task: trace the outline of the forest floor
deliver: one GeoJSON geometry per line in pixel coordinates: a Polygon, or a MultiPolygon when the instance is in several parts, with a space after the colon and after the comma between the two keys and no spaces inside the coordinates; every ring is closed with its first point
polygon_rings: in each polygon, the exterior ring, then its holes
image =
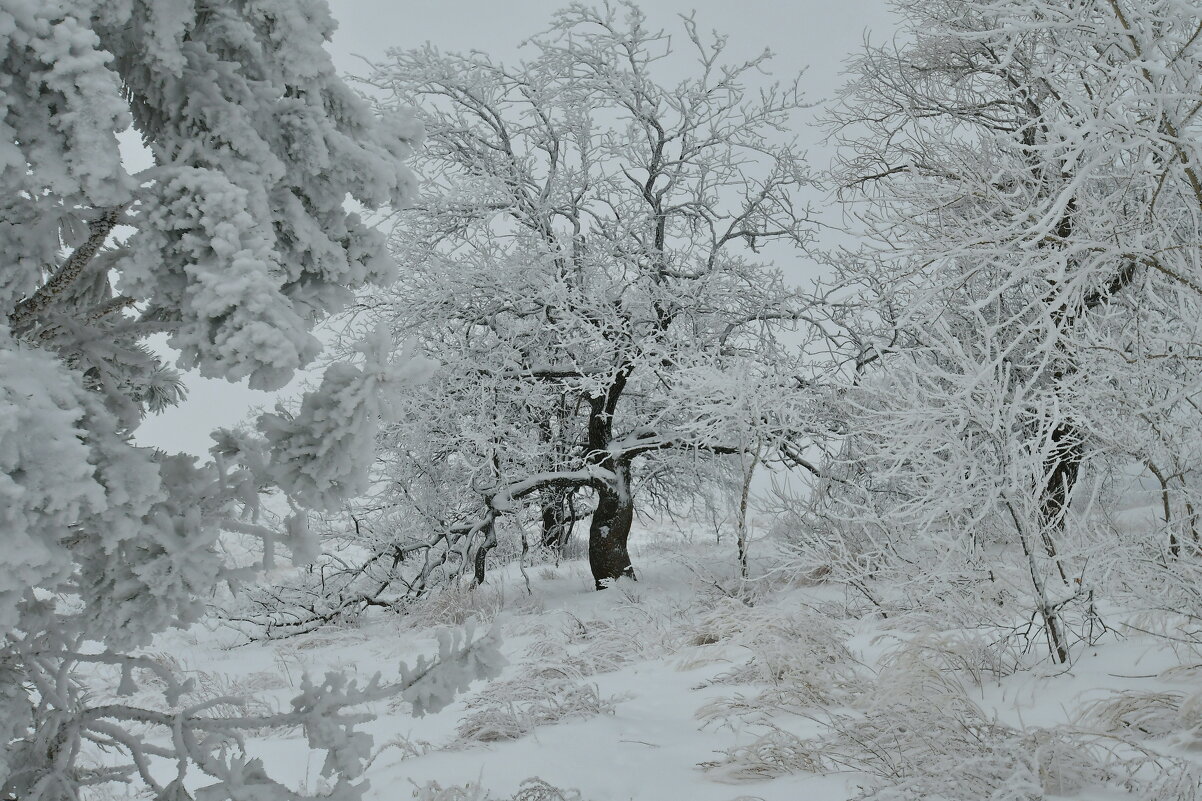
{"type": "MultiPolygon", "coordinates": [[[[583,560],[529,566],[529,590],[517,570],[498,571],[478,590],[439,596],[407,616],[377,614],[357,623],[286,639],[248,642],[240,632],[214,624],[160,637],[152,650],[166,663],[199,679],[202,693],[255,695],[265,706],[285,707],[304,673],[338,669],[362,676],[395,676],[398,663],[436,652],[434,631],[475,618],[499,626],[509,667],[494,682],[478,683],[440,713],[414,719],[404,703],[380,704],[368,725],[378,753],[368,771],[368,799],[510,799],[531,776],[565,792],[528,784],[521,801],[581,798],[585,801],[733,801],[737,799],[838,801],[880,791],[879,799],[978,798],[1186,799],[1202,797],[1195,768],[1202,739],[1202,660],[1162,638],[1116,624],[1092,645],[1078,643],[1071,666],[1051,665],[1034,641],[1025,654],[993,642],[987,632],[922,627],[865,613],[863,603],[833,586],[792,582],[783,571],[743,585],[736,577],[730,545],[641,532],[631,541],[640,579],[597,593],[583,560]]],[[[308,751],[301,731],[250,741],[247,749],[265,760],[269,773],[312,792],[320,790],[320,755],[308,751]]]]}

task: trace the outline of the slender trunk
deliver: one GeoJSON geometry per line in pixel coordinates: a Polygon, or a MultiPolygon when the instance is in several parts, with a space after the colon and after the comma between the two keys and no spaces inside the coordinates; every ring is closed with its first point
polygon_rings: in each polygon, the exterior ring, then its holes
{"type": "Polygon", "coordinates": [[[1083,457],[1078,429],[1073,422],[1065,420],[1059,423],[1052,433],[1052,451],[1045,463],[1046,482],[1041,491],[1040,504],[1041,517],[1040,536],[1046,554],[1053,561],[1064,584],[1070,585],[1054,539],[1054,533],[1064,531],[1070,497],[1078,479],[1083,457]]]}
{"type": "Polygon", "coordinates": [[[622,577],[636,578],[628,552],[628,540],[633,519],[634,509],[633,499],[630,492],[630,466],[626,463],[617,463],[613,469],[617,479],[616,486],[606,486],[598,490],[598,503],[590,524],[589,559],[597,590],[604,589],[608,583],[622,577]]]}
{"type": "MultiPolygon", "coordinates": [[[[1041,507],[1045,533],[1045,546],[1053,550],[1048,553],[1059,563],[1051,538],[1051,532],[1064,529],[1070,496],[1079,476],[1080,468],[1084,460],[1083,433],[1076,420],[1067,418],[1058,422],[1052,433],[1052,449],[1045,464],[1046,482],[1041,492],[1041,507]]],[[[1126,264],[1103,286],[1095,289],[1082,298],[1077,308],[1077,314],[1087,312],[1107,303],[1111,296],[1123,290],[1134,281],[1137,271],[1137,264],[1132,260],[1126,264]]],[[[1056,347],[1063,354],[1064,362],[1053,371],[1052,378],[1057,386],[1071,388],[1079,367],[1075,353],[1067,350],[1062,339],[1058,339],[1056,347]]],[[[1050,312],[1059,329],[1069,330],[1073,327],[1075,318],[1068,316],[1068,306],[1056,304],[1050,312]]],[[[1067,207],[1067,213],[1057,230],[1061,238],[1068,239],[1072,232],[1072,217],[1077,207],[1071,200],[1067,207]]],[[[1048,298],[1049,302],[1057,303],[1056,298],[1048,298]]]]}
{"type": "Polygon", "coordinates": [[[545,500],[541,508],[541,518],[542,524],[541,543],[544,548],[558,551],[561,545],[560,535],[562,511],[556,499],[545,500]]]}
{"type": "Polygon", "coordinates": [[[542,523],[541,540],[542,546],[553,551],[557,554],[561,553],[572,533],[576,522],[571,500],[572,490],[564,491],[551,490],[544,498],[541,509],[541,519],[542,523]]]}
{"type": "MultiPolygon", "coordinates": [[[[1044,465],[1045,483],[1039,490],[1042,519],[1041,538],[1046,552],[1056,565],[1062,581],[1070,584],[1055,544],[1054,534],[1064,530],[1070,497],[1079,477],[1080,469],[1084,460],[1083,433],[1076,420],[1067,418],[1058,421],[1052,433],[1052,449],[1044,465]]],[[[1052,379],[1058,387],[1071,387],[1079,366],[1075,351],[1068,350],[1062,335],[1074,327],[1076,316],[1108,303],[1111,296],[1121,291],[1134,281],[1138,267],[1134,260],[1129,260],[1102,286],[1095,287],[1070,308],[1067,297],[1057,297],[1054,292],[1045,299],[1051,306],[1050,312],[1057,329],[1056,348],[1065,360],[1053,370],[1052,379]]],[[[1072,196],[1065,205],[1064,212],[1056,227],[1056,234],[1062,242],[1071,239],[1075,231],[1075,219],[1078,209],[1076,198],[1072,196]]],[[[1030,126],[1024,136],[1024,144],[1034,148],[1036,128],[1030,126]]],[[[1037,174],[1041,168],[1037,158],[1032,165],[1037,174]]]]}
{"type": "Polygon", "coordinates": [[[1049,600],[1045,584],[1037,563],[1034,550],[1029,543],[1026,528],[1014,507],[1006,500],[1006,505],[1013,521],[1026,559],[1038,612],[1043,620],[1048,640],[1049,649],[1054,659],[1061,664],[1067,664],[1069,660],[1069,651],[1057,609],[1049,600]]]}
{"type": "MultiPolygon", "coordinates": [[[[1040,536],[1048,557],[1053,560],[1064,583],[1069,583],[1054,542],[1054,533],[1064,531],[1069,500],[1078,477],[1083,456],[1081,445],[1081,434],[1074,420],[1068,418],[1058,421],[1051,433],[1051,451],[1044,463],[1045,484],[1040,490],[1040,536]]],[[[1074,324],[1061,299],[1054,299],[1051,314],[1057,329],[1056,349],[1065,360],[1052,371],[1052,380],[1058,388],[1072,385],[1067,379],[1075,375],[1079,368],[1075,353],[1066,349],[1062,334],[1074,324]]],[[[1058,236],[1066,241],[1073,235],[1077,208],[1076,198],[1070,198],[1056,230],[1058,236]]]]}
{"type": "MultiPolygon", "coordinates": [[[[540,505],[542,530],[539,541],[542,546],[553,551],[558,558],[571,535],[576,521],[572,499],[576,490],[572,488],[550,487],[541,492],[540,505]]],[[[555,407],[547,414],[539,419],[537,424],[540,440],[550,457],[550,467],[554,469],[562,466],[566,460],[565,439],[569,427],[568,420],[575,412],[569,407],[566,395],[561,395],[555,407]]]]}
{"type": "Polygon", "coordinates": [[[1175,528],[1174,529],[1171,513],[1171,504],[1168,480],[1152,461],[1148,460],[1145,463],[1159,483],[1161,487],[1162,512],[1169,535],[1169,553],[1172,558],[1178,558],[1180,550],[1180,546],[1175,528]]]}
{"type": "Polygon", "coordinates": [[[530,580],[526,565],[529,550],[527,534],[524,527],[518,527],[521,531],[521,552],[518,563],[520,572],[523,578],[528,595],[532,595],[532,589],[530,580]]]}
{"type": "Polygon", "coordinates": [[[748,579],[748,539],[747,516],[751,483],[760,455],[759,443],[757,441],[750,464],[745,468],[741,490],[737,531],[737,550],[741,578],[748,579]]]}
{"type": "Polygon", "coordinates": [[[1070,497],[1078,477],[1082,458],[1079,436],[1076,425],[1069,421],[1061,421],[1052,432],[1052,451],[1045,466],[1046,483],[1041,500],[1041,508],[1045,525],[1056,528],[1063,528],[1070,497]]]}
{"type": "Polygon", "coordinates": [[[1198,517],[1191,502],[1187,498],[1184,502],[1187,520],[1189,521],[1189,528],[1192,542],[1194,546],[1195,555],[1199,552],[1199,534],[1197,524],[1198,517]]]}

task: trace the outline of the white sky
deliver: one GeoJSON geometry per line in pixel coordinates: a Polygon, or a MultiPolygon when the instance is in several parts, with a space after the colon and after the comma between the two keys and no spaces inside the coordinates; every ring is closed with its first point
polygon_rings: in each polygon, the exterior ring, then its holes
{"type": "MultiPolygon", "coordinates": [[[[677,15],[695,10],[699,29],[729,36],[727,55],[733,60],[753,57],[768,47],[775,55],[771,67],[773,74],[763,80],[790,79],[804,68],[802,86],[809,101],[818,103],[832,96],[841,82],[840,73],[845,57],[859,47],[867,31],[878,42],[890,36],[891,23],[884,0],[645,0],[640,4],[649,19],[649,27],[678,30],[677,15]]],[[[330,48],[337,66],[347,73],[363,72],[363,63],[358,57],[381,59],[389,47],[408,48],[431,42],[443,50],[481,50],[508,62],[520,60],[519,42],[546,27],[552,13],[568,3],[563,0],[328,0],[339,27],[330,48]]],[[[252,406],[274,404],[274,395],[188,375],[189,400],[145,422],[137,434],[140,441],[167,449],[203,455],[211,444],[207,433],[216,427],[234,425],[246,416],[252,406]]],[[[811,163],[821,169],[826,157],[815,130],[798,130],[799,140],[810,145],[811,163]]]]}

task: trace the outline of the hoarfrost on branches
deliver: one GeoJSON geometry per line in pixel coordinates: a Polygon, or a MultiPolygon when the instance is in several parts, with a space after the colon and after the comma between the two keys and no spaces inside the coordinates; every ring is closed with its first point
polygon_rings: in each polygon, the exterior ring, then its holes
{"type": "MultiPolygon", "coordinates": [[[[298,557],[313,551],[303,512],[361,490],[364,452],[387,408],[379,393],[399,395],[423,369],[403,356],[385,360],[377,338],[361,366],[335,369],[292,417],[266,416],[261,437],[220,433],[212,462],[136,446],[132,437],[142,418],[176,403],[185,395],[178,368],[267,389],[280,387],[321,350],[311,330],[321,318],[346,306],[356,290],[394,275],[382,236],[347,208],[348,197],[369,210],[403,207],[414,196],[414,179],[404,161],[421,137],[420,125],[401,109],[381,118],[338,78],[324,46],[335,26],[322,0],[1,0],[0,5],[0,246],[6,258],[0,286],[0,515],[7,553],[0,577],[2,792],[32,799],[74,798],[79,787],[139,777],[156,793],[185,797],[182,778],[189,764],[219,778],[232,797],[294,797],[265,777],[256,761],[221,759],[223,737],[192,738],[196,731],[238,732],[246,722],[94,703],[73,676],[80,665],[119,665],[128,690],[134,667],[152,669],[126,652],[163,629],[196,621],[212,588],[246,578],[215,547],[222,529],[264,537],[269,547],[275,533],[259,520],[259,492],[282,489],[292,510],[287,541],[298,557]],[[121,158],[118,135],[139,136],[153,163],[136,173],[121,158]],[[125,765],[85,767],[77,761],[84,741],[126,756],[125,765]],[[181,776],[170,791],[155,782],[148,758],[177,759],[181,776]],[[171,748],[150,743],[131,729],[145,723],[177,732],[171,748]],[[164,334],[180,358],[170,367],[146,343],[152,334],[164,334]]],[[[266,726],[325,719],[365,697],[365,691],[329,678],[289,717],[259,721],[266,726]]],[[[315,723],[314,743],[331,749],[329,767],[342,784],[354,777],[363,742],[347,728],[343,743],[315,723]]],[[[187,688],[163,675],[172,707],[187,688]]]]}
{"type": "Polygon", "coordinates": [[[755,93],[749,83],[770,57],[732,61],[723,36],[705,36],[691,17],[683,21],[682,54],[693,66],[690,79],[671,85],[659,73],[676,40],[651,28],[635,4],[621,3],[595,9],[576,4],[555,15],[549,28],[530,41],[531,59],[510,67],[480,53],[448,54],[431,47],[394,52],[366,78],[388,108],[416,105],[428,135],[415,164],[431,178],[415,208],[398,217],[391,244],[400,261],[415,266],[388,290],[368,292],[352,311],[352,330],[385,326],[399,339],[411,337],[440,364],[428,383],[401,400],[399,417],[382,431],[372,491],[350,509],[355,529],[339,539],[369,550],[368,563],[332,569],[322,587],[282,588],[284,606],[294,594],[322,596],[310,618],[269,617],[268,628],[297,631],[381,602],[382,592],[417,597],[442,580],[484,581],[486,557],[503,535],[536,515],[542,527],[535,544],[560,550],[577,521],[591,516],[588,553],[597,588],[635,574],[626,545],[636,508],[674,509],[708,493],[734,457],[757,447],[774,459],[778,442],[801,434],[811,401],[798,351],[784,342],[817,338],[810,301],[765,254],[767,248],[802,257],[812,237],[808,211],[797,197],[811,183],[802,157],[786,132],[804,103],[795,80],[755,93]]]}

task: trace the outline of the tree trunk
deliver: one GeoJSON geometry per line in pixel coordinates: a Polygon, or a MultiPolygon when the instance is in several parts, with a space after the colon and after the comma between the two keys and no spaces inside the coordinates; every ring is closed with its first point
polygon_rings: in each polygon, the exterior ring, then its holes
{"type": "Polygon", "coordinates": [[[541,519],[542,523],[541,542],[542,546],[560,554],[571,535],[576,522],[572,507],[571,496],[572,490],[562,491],[552,490],[544,497],[541,509],[541,519]]]}
{"type": "MultiPolygon", "coordinates": [[[[541,527],[540,543],[543,547],[553,551],[558,559],[575,526],[576,520],[573,499],[576,489],[551,486],[540,493],[541,527]]],[[[568,432],[571,427],[568,420],[576,414],[569,404],[566,395],[561,394],[557,404],[551,411],[537,421],[540,442],[545,448],[550,460],[548,468],[555,469],[562,466],[568,458],[568,432]]]]}
{"type": "MultiPolygon", "coordinates": [[[[1187,518],[1189,522],[1189,529],[1194,548],[1195,555],[1202,554],[1202,550],[1198,549],[1199,541],[1199,534],[1197,525],[1198,517],[1191,502],[1187,499],[1184,503],[1187,518]]],[[[1184,490],[1184,480],[1182,480],[1183,488],[1184,490]]]]}
{"type": "Polygon", "coordinates": [[[1061,421],[1052,432],[1053,449],[1044,464],[1046,480],[1040,491],[1041,539],[1046,553],[1056,566],[1062,580],[1067,587],[1070,583],[1055,543],[1054,533],[1064,531],[1070,498],[1078,479],[1083,458],[1081,443],[1077,427],[1070,421],[1061,421]]]}
{"type": "Polygon", "coordinates": [[[605,393],[588,396],[590,409],[587,436],[588,451],[597,466],[611,472],[614,477],[613,482],[604,482],[597,486],[598,500],[590,525],[589,540],[589,559],[597,590],[605,589],[608,583],[622,577],[636,578],[629,555],[627,544],[633,519],[634,507],[631,489],[631,462],[629,458],[616,457],[609,452],[613,429],[613,422],[618,402],[625,388],[629,373],[626,367],[617,371],[605,393]]]}
{"type": "Polygon", "coordinates": [[[1014,523],[1027,563],[1038,612],[1044,621],[1049,648],[1054,659],[1061,664],[1067,664],[1069,660],[1069,650],[1057,608],[1049,600],[1048,593],[1036,560],[1034,550],[1028,539],[1026,528],[1021,517],[1010,502],[1005,502],[1014,523]]]}
{"type": "Polygon", "coordinates": [[[481,586],[484,583],[486,575],[486,563],[487,549],[482,544],[476,550],[473,556],[473,569],[474,583],[481,586]]]}
{"type": "Polygon", "coordinates": [[[1146,465],[1160,484],[1163,515],[1165,523],[1169,536],[1169,553],[1172,558],[1177,558],[1180,553],[1180,545],[1173,523],[1171,511],[1171,503],[1168,479],[1151,460],[1145,460],[1146,465]]]}
{"type": "Polygon", "coordinates": [[[616,486],[605,486],[598,490],[598,502],[590,525],[589,548],[590,565],[598,591],[605,588],[609,582],[622,577],[636,578],[627,547],[634,511],[633,499],[630,492],[630,466],[626,464],[615,465],[614,471],[618,478],[616,486]]]}
{"type": "Polygon", "coordinates": [[[486,560],[487,554],[497,543],[495,528],[495,513],[490,513],[480,531],[475,536],[479,538],[473,551],[470,545],[468,554],[473,570],[474,584],[479,585],[484,584],[486,573],[486,560]]]}
{"type": "Polygon", "coordinates": [[[745,580],[748,578],[748,537],[747,516],[751,483],[760,457],[760,445],[757,440],[750,464],[744,469],[738,510],[737,533],[737,553],[741,578],[745,580]]]}
{"type": "Polygon", "coordinates": [[[1077,481],[1083,458],[1079,432],[1071,421],[1061,421],[1052,432],[1053,449],[1045,465],[1046,484],[1042,492],[1041,510],[1045,526],[1056,529],[1063,529],[1071,494],[1077,481]]]}

